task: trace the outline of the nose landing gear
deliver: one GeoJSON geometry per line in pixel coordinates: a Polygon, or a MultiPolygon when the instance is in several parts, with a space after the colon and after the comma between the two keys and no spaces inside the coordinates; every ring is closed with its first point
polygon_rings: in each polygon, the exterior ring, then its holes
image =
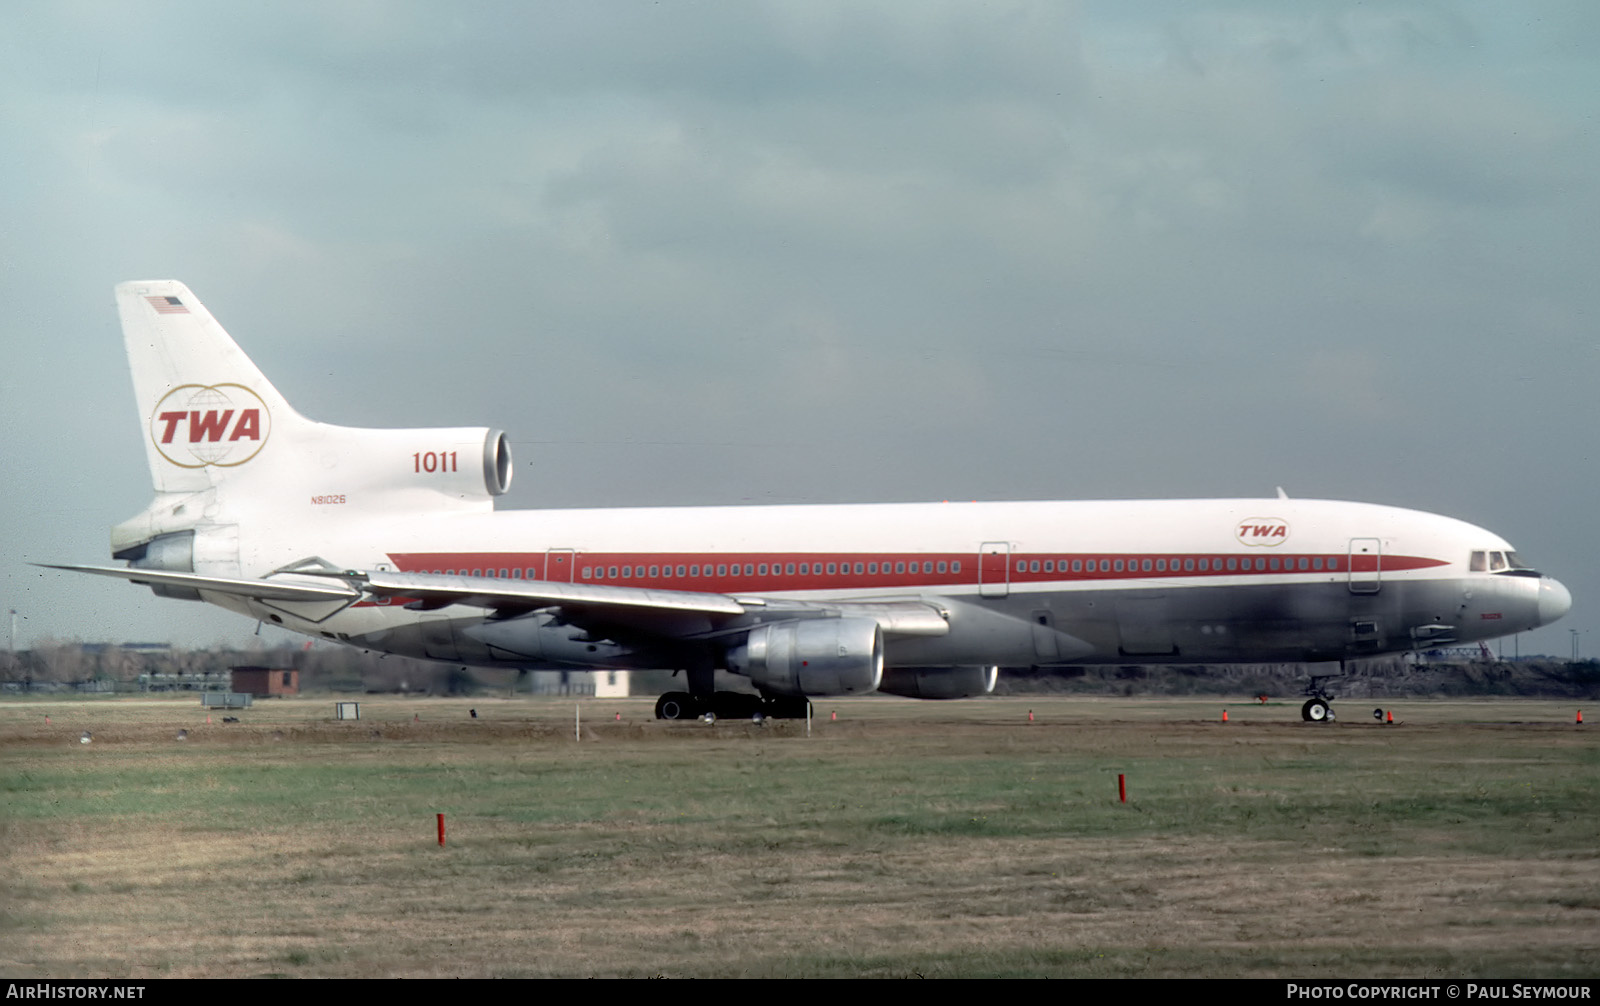
{"type": "Polygon", "coordinates": [[[1337,718],[1331,705],[1334,695],[1324,687],[1323,683],[1339,675],[1323,675],[1313,676],[1304,693],[1311,697],[1302,705],[1302,719],[1307,722],[1332,722],[1337,718]]]}

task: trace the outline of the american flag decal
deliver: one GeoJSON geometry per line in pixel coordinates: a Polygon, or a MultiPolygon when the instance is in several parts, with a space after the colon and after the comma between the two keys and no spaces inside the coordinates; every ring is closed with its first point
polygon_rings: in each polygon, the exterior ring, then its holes
{"type": "Polygon", "coordinates": [[[185,314],[190,313],[178,297],[170,296],[147,296],[146,299],[158,314],[185,314]]]}

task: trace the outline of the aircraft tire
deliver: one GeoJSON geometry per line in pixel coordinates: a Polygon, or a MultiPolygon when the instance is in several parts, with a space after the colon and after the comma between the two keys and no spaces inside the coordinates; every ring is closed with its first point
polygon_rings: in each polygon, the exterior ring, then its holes
{"type": "Polygon", "coordinates": [[[664,720],[683,720],[695,718],[698,714],[698,705],[690,694],[685,692],[669,692],[660,696],[657,701],[655,711],[656,718],[664,720]]]}
{"type": "Polygon", "coordinates": [[[1307,701],[1302,708],[1302,719],[1308,722],[1325,722],[1333,720],[1333,711],[1327,702],[1319,698],[1314,698],[1307,701]]]}
{"type": "Polygon", "coordinates": [[[761,715],[763,711],[762,702],[759,696],[742,693],[722,691],[714,694],[712,707],[719,718],[736,719],[750,719],[761,715]]]}

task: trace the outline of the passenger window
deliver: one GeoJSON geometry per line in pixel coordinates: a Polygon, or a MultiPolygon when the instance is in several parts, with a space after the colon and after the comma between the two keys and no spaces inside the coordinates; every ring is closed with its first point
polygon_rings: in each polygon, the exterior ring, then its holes
{"type": "Polygon", "coordinates": [[[878,565],[875,561],[868,564],[868,572],[872,575],[876,575],[878,571],[878,565]]]}
{"type": "Polygon", "coordinates": [[[937,564],[937,573],[943,574],[947,572],[947,565],[945,561],[939,561],[937,564]]]}

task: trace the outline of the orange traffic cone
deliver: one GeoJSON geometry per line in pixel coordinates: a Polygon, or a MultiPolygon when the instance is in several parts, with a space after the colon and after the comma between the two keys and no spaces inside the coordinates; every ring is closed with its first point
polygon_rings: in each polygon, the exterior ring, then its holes
{"type": "Polygon", "coordinates": [[[1578,709],[1576,717],[1576,725],[1583,725],[1583,718],[1581,709],[1578,709]]]}
{"type": "Polygon", "coordinates": [[[1223,709],[1222,714],[1222,722],[1225,723],[1229,722],[1228,712],[1226,709],[1223,709]]]}
{"type": "Polygon", "coordinates": [[[1034,722],[1034,715],[1031,709],[1028,712],[1028,722],[1030,723],[1034,722]]]}
{"type": "Polygon", "coordinates": [[[621,716],[620,711],[615,714],[615,722],[621,722],[621,716]]]}
{"type": "Polygon", "coordinates": [[[1393,717],[1392,710],[1386,710],[1386,724],[1392,725],[1394,721],[1393,717]]]}
{"type": "Polygon", "coordinates": [[[836,710],[831,713],[831,718],[830,716],[831,721],[837,721],[837,712],[836,710]]]}

